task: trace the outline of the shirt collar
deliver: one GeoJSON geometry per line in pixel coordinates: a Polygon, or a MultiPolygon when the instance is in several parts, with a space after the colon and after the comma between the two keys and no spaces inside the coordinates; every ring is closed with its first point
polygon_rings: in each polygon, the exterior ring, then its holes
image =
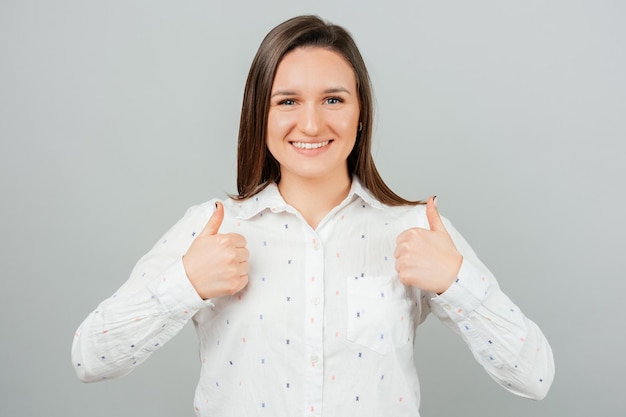
{"type": "MultiPolygon", "coordinates": [[[[276,184],[272,183],[255,195],[237,204],[239,211],[236,217],[243,220],[249,219],[267,209],[275,213],[284,211],[295,212],[295,209],[286,203],[280,193],[276,184]]],[[[352,180],[351,187],[347,197],[339,206],[345,206],[355,199],[360,198],[363,202],[374,208],[382,209],[383,205],[362,185],[358,177],[354,176],[352,180]]]]}

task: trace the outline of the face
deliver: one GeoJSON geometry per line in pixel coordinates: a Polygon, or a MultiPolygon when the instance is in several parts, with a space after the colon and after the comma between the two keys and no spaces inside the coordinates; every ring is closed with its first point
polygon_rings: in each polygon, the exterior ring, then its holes
{"type": "Polygon", "coordinates": [[[285,55],[277,68],[271,92],[270,107],[268,115],[267,146],[270,152],[279,163],[281,172],[281,182],[296,180],[342,180],[348,178],[347,158],[354,147],[359,123],[360,108],[354,72],[349,63],[338,53],[319,47],[296,48],[285,55]]]}

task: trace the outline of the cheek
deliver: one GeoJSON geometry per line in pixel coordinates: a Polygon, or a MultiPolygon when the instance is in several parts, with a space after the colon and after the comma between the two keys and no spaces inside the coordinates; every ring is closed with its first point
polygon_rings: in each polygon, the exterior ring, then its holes
{"type": "Polygon", "coordinates": [[[275,158],[279,157],[281,146],[289,130],[287,117],[280,112],[269,112],[267,121],[266,140],[266,146],[271,155],[275,158]]]}
{"type": "Polygon", "coordinates": [[[272,136],[280,136],[285,134],[288,130],[292,128],[294,124],[294,119],[293,115],[287,112],[270,112],[268,115],[268,127],[267,125],[268,140],[272,136]]]}
{"type": "Polygon", "coordinates": [[[357,112],[347,114],[345,113],[342,114],[338,112],[337,114],[332,116],[331,120],[329,120],[336,130],[344,135],[349,136],[356,136],[358,130],[359,116],[357,112]]]}
{"type": "Polygon", "coordinates": [[[341,136],[345,140],[352,140],[356,141],[356,137],[358,132],[358,120],[353,120],[350,118],[343,118],[335,124],[335,130],[337,134],[341,136]]]}

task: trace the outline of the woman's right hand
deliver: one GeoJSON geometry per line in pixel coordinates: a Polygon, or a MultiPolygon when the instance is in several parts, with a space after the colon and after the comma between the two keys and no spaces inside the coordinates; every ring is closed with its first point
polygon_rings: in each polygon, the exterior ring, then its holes
{"type": "Polygon", "coordinates": [[[186,253],[183,257],[183,265],[188,278],[201,298],[208,299],[226,295],[232,295],[243,289],[248,283],[248,272],[249,268],[248,261],[249,253],[246,247],[246,239],[242,235],[234,233],[217,234],[224,217],[224,207],[221,202],[217,202],[215,211],[200,234],[195,239],[186,253]]]}

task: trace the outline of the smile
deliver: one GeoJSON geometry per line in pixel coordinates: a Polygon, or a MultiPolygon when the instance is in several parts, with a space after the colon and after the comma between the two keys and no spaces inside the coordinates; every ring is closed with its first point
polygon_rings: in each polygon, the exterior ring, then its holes
{"type": "Polygon", "coordinates": [[[328,144],[332,141],[328,140],[326,141],[314,143],[304,142],[291,142],[291,144],[295,147],[299,149],[316,149],[321,148],[328,145],[328,144]]]}

